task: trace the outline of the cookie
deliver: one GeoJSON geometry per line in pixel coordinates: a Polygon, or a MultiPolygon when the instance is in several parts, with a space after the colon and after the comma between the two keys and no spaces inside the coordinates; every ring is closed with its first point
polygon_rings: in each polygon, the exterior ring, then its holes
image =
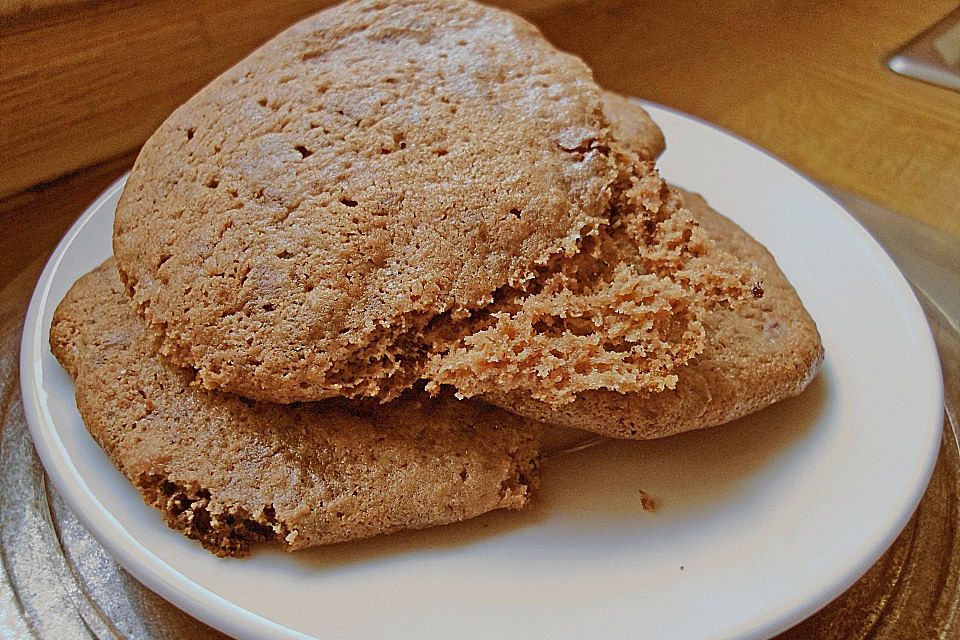
{"type": "Polygon", "coordinates": [[[516,509],[526,504],[538,482],[538,425],[477,401],[458,401],[447,396],[433,399],[411,392],[387,405],[338,400],[298,405],[273,405],[203,390],[193,383],[193,372],[165,365],[150,353],[141,321],[133,311],[111,260],[78,281],[59,306],[52,321],[50,340],[52,352],[75,379],[77,406],[92,436],[149,503],[160,510],[170,526],[195,539],[217,555],[244,555],[254,543],[275,540],[289,550],[462,520],[498,508],[516,509]]]}
{"type": "Polygon", "coordinates": [[[662,132],[646,111],[634,101],[626,97],[611,91],[604,90],[601,96],[604,112],[609,120],[612,136],[637,153],[642,160],[655,160],[665,151],[665,139],[662,132]]]}
{"type": "MultiPolygon", "coordinates": [[[[147,322],[155,349],[175,363],[196,368],[198,384],[276,403],[367,396],[389,401],[424,377],[470,396],[490,388],[531,388],[550,403],[568,403],[579,390],[607,386],[623,390],[671,388],[674,370],[702,349],[703,291],[676,273],[711,246],[669,194],[652,165],[631,147],[651,132],[645,125],[613,126],[603,109],[625,110],[624,103],[604,97],[582,60],[555,50],[534,27],[510,13],[461,0],[363,0],[328,9],[286,30],[201,91],[163,124],[139,155],[116,212],[114,247],[121,279],[147,322]],[[566,334],[574,335],[557,357],[545,344],[566,334]],[[502,370],[484,374],[489,342],[502,370]],[[608,308],[625,294],[654,302],[608,308]],[[615,254],[639,251],[619,266],[600,263],[615,254]],[[580,307],[587,321],[567,317],[564,304],[580,307]],[[646,229],[642,236],[624,235],[630,225],[646,229]]],[[[748,277],[735,264],[728,275],[740,290],[720,292],[722,297],[744,295],[748,277]]]]}
{"type": "Polygon", "coordinates": [[[715,211],[698,194],[684,193],[686,204],[699,222],[722,248],[755,267],[760,277],[763,294],[761,298],[748,298],[735,305],[717,307],[703,318],[707,344],[702,353],[677,370],[678,381],[675,388],[656,393],[617,393],[609,390],[589,391],[579,395],[573,403],[555,408],[534,399],[527,393],[487,394],[485,399],[519,414],[550,423],[589,430],[613,437],[638,439],[661,437],[684,431],[722,424],[761,409],[775,402],[800,393],[817,374],[823,358],[823,349],[817,328],[795,291],[766,249],[735,224],[715,211]]]}

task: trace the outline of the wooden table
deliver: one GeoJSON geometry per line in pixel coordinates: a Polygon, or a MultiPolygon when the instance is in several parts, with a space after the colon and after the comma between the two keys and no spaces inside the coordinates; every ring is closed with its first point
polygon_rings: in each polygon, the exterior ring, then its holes
{"type": "MultiPolygon", "coordinates": [[[[593,2],[558,2],[554,0],[498,0],[500,4],[525,12],[557,45],[582,56],[594,68],[597,79],[609,88],[678,108],[728,128],[780,156],[825,184],[850,191],[945,231],[960,235],[960,94],[894,75],[882,63],[887,54],[952,8],[948,0],[907,3],[883,0],[867,8],[854,0],[825,3],[803,0],[791,3],[600,0],[593,2]]],[[[13,11],[25,2],[0,0],[0,167],[0,217],[7,229],[5,250],[0,253],[0,284],[8,282],[29,257],[48,252],[64,229],[100,189],[129,167],[139,146],[169,112],[209,80],[271,34],[330,0],[278,0],[264,13],[258,1],[113,0],[59,4],[65,0],[34,0],[54,7],[13,11]],[[37,216],[48,222],[41,231],[37,216]]]]}
{"type": "MultiPolygon", "coordinates": [[[[722,125],[767,148],[823,183],[853,192],[936,227],[960,234],[960,94],[892,74],[882,63],[886,55],[952,8],[949,0],[909,3],[881,0],[868,7],[854,0],[825,3],[802,0],[790,3],[605,0],[566,3],[553,0],[499,0],[500,4],[523,10],[560,47],[581,55],[595,70],[598,80],[611,88],[681,109],[722,125]]],[[[8,197],[75,171],[117,159],[117,168],[130,164],[130,155],[173,108],[266,37],[329,0],[277,0],[266,13],[255,0],[177,2],[173,0],[106,0],[0,15],[0,123],[0,178],[1,216],[19,205],[8,197]]]]}
{"type": "MultiPolygon", "coordinates": [[[[827,185],[847,190],[944,231],[960,235],[960,94],[896,76],[882,64],[886,55],[953,7],[945,0],[910,3],[879,0],[870,6],[851,0],[824,3],[801,0],[792,3],[599,0],[595,2],[558,2],[551,0],[501,0],[497,3],[524,11],[560,47],[581,55],[594,69],[598,81],[613,89],[678,108],[719,124],[768,149],[827,185]]],[[[65,230],[104,187],[129,168],[140,145],[169,112],[210,79],[274,32],[329,1],[325,0],[276,0],[265,13],[259,1],[106,0],[98,2],[0,0],[0,224],[0,280],[8,316],[26,300],[36,269],[65,230]]],[[[955,594],[958,586],[957,485],[960,470],[954,441],[948,443],[928,494],[904,535],[860,583],[822,613],[788,633],[787,637],[922,638],[947,634],[957,618],[955,594]]]]}

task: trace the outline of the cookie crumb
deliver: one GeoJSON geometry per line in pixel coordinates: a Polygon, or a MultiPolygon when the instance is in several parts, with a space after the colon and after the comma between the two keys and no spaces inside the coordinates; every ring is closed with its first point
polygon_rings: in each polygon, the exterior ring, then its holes
{"type": "Polygon", "coordinates": [[[656,500],[649,494],[640,488],[639,492],[641,504],[642,507],[645,512],[652,513],[656,511],[658,506],[656,500]]]}

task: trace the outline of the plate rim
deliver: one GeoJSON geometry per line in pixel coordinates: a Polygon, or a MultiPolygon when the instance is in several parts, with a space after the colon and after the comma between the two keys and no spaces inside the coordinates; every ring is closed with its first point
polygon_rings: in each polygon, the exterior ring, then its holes
{"type": "Polygon", "coordinates": [[[628,99],[651,111],[659,111],[692,122],[750,148],[829,199],[837,208],[840,220],[856,233],[867,248],[877,256],[910,307],[911,314],[922,328],[923,352],[935,375],[934,391],[935,397],[928,420],[935,425],[930,434],[932,443],[926,447],[928,454],[908,499],[902,503],[897,519],[863,556],[859,562],[853,564],[828,588],[821,588],[820,593],[808,602],[795,605],[787,612],[752,632],[741,634],[738,638],[767,638],[787,630],[811,616],[840,596],[860,579],[881,557],[890,547],[906,526],[916,510],[930,482],[940,452],[944,406],[943,374],[938,349],[925,314],[908,279],[896,264],[891,255],[869,231],[843,205],[829,190],[776,154],[724,127],[679,109],[630,95],[628,99]]]}
{"type": "MultiPolygon", "coordinates": [[[[76,238],[108,201],[122,189],[129,174],[125,173],[100,194],[71,227],[46,263],[30,301],[24,324],[20,358],[20,382],[25,416],[38,453],[55,486],[82,523],[123,567],[149,588],[203,622],[231,635],[240,636],[251,633],[270,638],[306,638],[310,636],[238,605],[187,577],[142,544],[110,514],[86,484],[52,426],[53,422],[46,406],[40,355],[47,348],[42,322],[53,279],[76,238]]],[[[899,516],[861,557],[826,585],[821,585],[815,597],[770,614],[766,623],[737,635],[742,638],[766,637],[787,629],[811,615],[833,600],[861,577],[889,547],[909,521],[926,489],[939,453],[940,432],[938,428],[932,431],[935,444],[927,447],[926,464],[920,469],[910,499],[902,503],[899,516]]],[[[936,375],[935,393],[938,399],[931,421],[940,426],[943,413],[943,391],[939,357],[926,318],[908,282],[887,253],[866,230],[829,192],[790,165],[766,150],[721,127],[681,111],[646,101],[636,100],[651,112],[661,111],[708,128],[758,152],[831,200],[844,221],[877,257],[911,306],[910,312],[920,323],[925,341],[922,351],[936,375]]]]}

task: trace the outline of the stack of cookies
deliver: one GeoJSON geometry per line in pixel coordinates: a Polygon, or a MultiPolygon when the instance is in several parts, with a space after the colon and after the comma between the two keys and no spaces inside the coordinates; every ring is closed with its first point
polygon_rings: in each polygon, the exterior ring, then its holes
{"type": "Polygon", "coordinates": [[[57,309],[50,335],[52,351],[76,381],[77,405],[92,435],[167,522],[219,555],[244,555],[254,543],[273,540],[293,549],[462,520],[496,508],[522,508],[537,487],[542,433],[567,426],[618,438],[650,438],[720,424],[800,392],[817,372],[823,353],[815,326],[772,258],[759,244],[696,197],[665,184],[654,164],[664,145],[662,134],[638,105],[598,88],[584,62],[554,49],[535,28],[514,15],[464,0],[358,0],[319,13],[282,33],[218,78],[170,116],[142,149],[118,205],[113,242],[115,257],[78,281],[57,309]]]}

